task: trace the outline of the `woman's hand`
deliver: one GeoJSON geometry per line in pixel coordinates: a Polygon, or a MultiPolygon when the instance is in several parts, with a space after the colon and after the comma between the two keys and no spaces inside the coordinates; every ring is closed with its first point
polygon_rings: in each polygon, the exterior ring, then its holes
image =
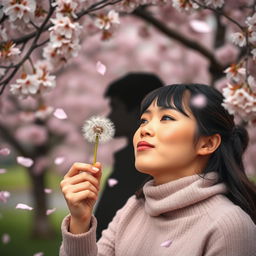
{"type": "Polygon", "coordinates": [[[80,163],[74,163],[71,168],[68,172],[64,177],[60,184],[62,192],[64,196],[71,214],[70,227],[70,232],[76,234],[87,232],[89,229],[90,222],[94,205],[97,199],[100,185],[101,171],[101,165],[98,161],[95,165],[80,163]]]}

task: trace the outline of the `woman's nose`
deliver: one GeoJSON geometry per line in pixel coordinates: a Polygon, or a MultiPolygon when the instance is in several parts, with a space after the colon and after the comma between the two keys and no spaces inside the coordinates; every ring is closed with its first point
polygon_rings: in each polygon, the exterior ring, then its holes
{"type": "Polygon", "coordinates": [[[142,128],[141,126],[141,130],[140,133],[141,137],[149,136],[153,136],[154,135],[154,131],[151,125],[149,124],[144,125],[142,128]]]}

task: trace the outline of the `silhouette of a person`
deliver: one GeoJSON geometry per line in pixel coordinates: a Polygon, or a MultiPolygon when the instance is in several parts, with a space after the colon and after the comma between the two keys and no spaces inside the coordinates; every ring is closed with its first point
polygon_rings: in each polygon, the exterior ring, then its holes
{"type": "Polygon", "coordinates": [[[97,232],[97,239],[99,239],[103,230],[107,228],[108,225],[115,215],[116,211],[124,205],[129,197],[133,195],[136,191],[144,182],[148,176],[139,172],[135,169],[133,143],[133,135],[137,128],[140,109],[139,110],[140,103],[147,93],[164,85],[162,81],[155,75],[151,73],[129,73],[110,84],[105,92],[104,96],[110,99],[111,112],[108,116],[115,126],[115,137],[127,137],[127,145],[123,148],[114,154],[114,159],[113,170],[109,178],[117,179],[118,184],[112,187],[106,185],[101,198],[96,208],[95,215],[98,221],[97,232]]]}

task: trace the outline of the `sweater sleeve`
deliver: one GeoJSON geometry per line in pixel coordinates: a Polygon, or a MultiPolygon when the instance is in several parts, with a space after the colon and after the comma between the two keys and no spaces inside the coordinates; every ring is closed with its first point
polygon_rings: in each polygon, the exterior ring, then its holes
{"type": "Polygon", "coordinates": [[[256,226],[248,215],[244,212],[237,206],[234,211],[225,213],[216,223],[217,223],[215,230],[212,234],[207,247],[205,251],[205,256],[230,256],[228,255],[237,256],[256,256],[256,226]]]}
{"type": "Polygon", "coordinates": [[[62,244],[60,248],[60,252],[59,256],[115,256],[115,249],[116,231],[119,227],[119,221],[121,217],[127,210],[127,208],[130,208],[130,202],[134,201],[134,199],[130,198],[124,207],[119,210],[116,214],[112,221],[109,225],[107,229],[103,231],[102,238],[96,244],[96,234],[97,222],[96,218],[92,215],[91,225],[89,231],[85,233],[81,234],[73,234],[68,231],[70,220],[70,216],[65,217],[62,223],[61,227],[63,240],[62,244]]]}

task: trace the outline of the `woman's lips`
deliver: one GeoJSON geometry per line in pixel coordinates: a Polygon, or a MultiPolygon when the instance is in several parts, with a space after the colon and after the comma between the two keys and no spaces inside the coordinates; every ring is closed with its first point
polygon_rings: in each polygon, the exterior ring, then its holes
{"type": "Polygon", "coordinates": [[[151,144],[147,142],[143,141],[142,141],[138,143],[137,146],[137,151],[141,151],[148,150],[154,148],[154,145],[151,144]]]}

